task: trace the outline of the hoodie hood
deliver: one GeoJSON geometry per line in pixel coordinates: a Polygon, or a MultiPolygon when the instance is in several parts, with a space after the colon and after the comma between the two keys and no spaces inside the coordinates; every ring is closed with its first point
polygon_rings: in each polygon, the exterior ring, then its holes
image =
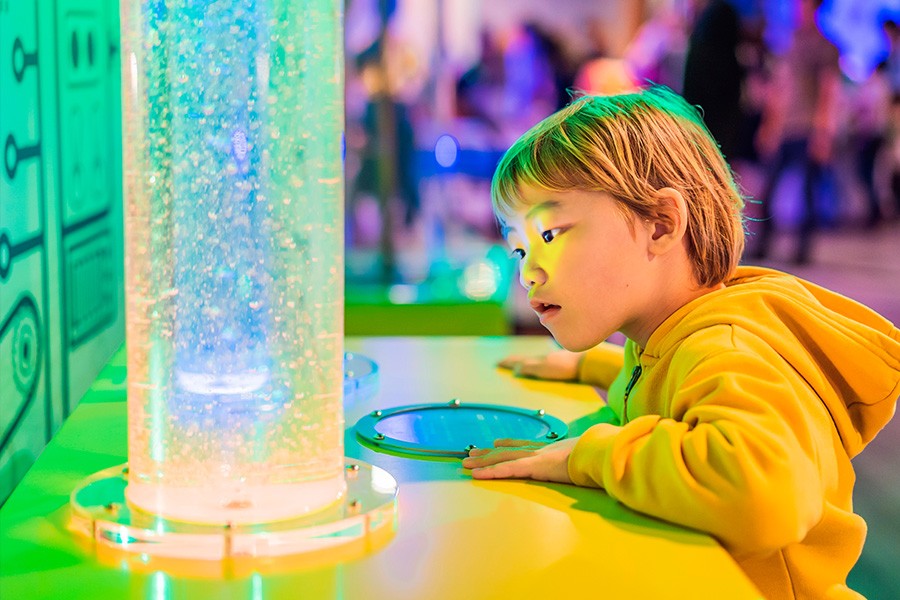
{"type": "Polygon", "coordinates": [[[641,358],[643,362],[661,356],[681,341],[684,335],[704,328],[723,324],[742,328],[763,339],[802,376],[826,406],[834,422],[846,451],[851,458],[860,452],[888,422],[894,413],[900,389],[900,331],[888,320],[855,301],[786,273],[758,267],[739,267],[724,289],[708,294],[687,304],[673,314],[653,333],[641,358]]]}

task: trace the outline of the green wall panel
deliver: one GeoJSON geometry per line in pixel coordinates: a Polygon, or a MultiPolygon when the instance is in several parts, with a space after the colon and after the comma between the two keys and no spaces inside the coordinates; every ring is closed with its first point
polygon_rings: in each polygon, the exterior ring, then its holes
{"type": "Polygon", "coordinates": [[[0,0],[0,273],[0,503],[6,497],[80,399],[103,364],[124,339],[122,220],[121,196],[118,4],[114,0],[0,0]]]}

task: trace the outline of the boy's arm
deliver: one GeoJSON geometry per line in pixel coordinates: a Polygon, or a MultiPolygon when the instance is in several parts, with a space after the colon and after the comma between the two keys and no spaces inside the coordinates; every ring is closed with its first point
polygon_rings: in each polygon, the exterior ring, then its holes
{"type": "Polygon", "coordinates": [[[578,370],[578,381],[608,390],[610,386],[624,365],[624,348],[620,345],[604,342],[583,353],[578,370]]]}
{"type": "Polygon", "coordinates": [[[800,540],[822,517],[824,491],[818,468],[815,428],[823,415],[814,414],[782,372],[757,354],[730,351],[708,358],[696,366],[682,382],[673,399],[672,419],[653,415],[641,416],[623,426],[603,424],[589,428],[572,448],[568,460],[568,475],[575,484],[603,487],[612,496],[637,511],[713,534],[735,555],[750,555],[769,552],[800,540]]]}
{"type": "Polygon", "coordinates": [[[576,381],[607,389],[621,369],[624,359],[622,346],[604,342],[588,351],[576,353],[565,350],[555,351],[539,357],[532,357],[516,355],[507,357],[498,363],[498,367],[511,369],[516,376],[565,381],[576,381]]]}

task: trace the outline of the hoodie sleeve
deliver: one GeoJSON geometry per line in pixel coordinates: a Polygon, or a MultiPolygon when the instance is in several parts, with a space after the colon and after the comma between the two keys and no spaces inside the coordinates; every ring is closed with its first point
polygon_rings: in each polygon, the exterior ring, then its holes
{"type": "MultiPolygon", "coordinates": [[[[672,366],[669,410],[659,411],[670,416],[643,415],[622,426],[600,424],[585,432],[573,450],[568,463],[569,476],[579,485],[602,487],[613,497],[634,510],[712,534],[736,556],[762,555],[802,539],[823,515],[824,485],[817,466],[822,436],[827,436],[828,414],[815,408],[816,397],[787,373],[790,367],[754,352],[732,349],[695,361],[682,372],[672,366]]],[[[664,388],[654,393],[668,394],[664,388]]]]}
{"type": "Polygon", "coordinates": [[[581,359],[578,370],[578,378],[579,382],[599,387],[603,389],[608,389],[622,368],[624,361],[624,347],[607,342],[603,342],[597,346],[586,351],[581,359]]]}

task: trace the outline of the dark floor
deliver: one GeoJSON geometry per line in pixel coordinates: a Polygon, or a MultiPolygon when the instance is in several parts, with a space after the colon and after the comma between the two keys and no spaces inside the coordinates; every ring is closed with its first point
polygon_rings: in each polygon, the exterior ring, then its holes
{"type": "MultiPolygon", "coordinates": [[[[875,230],[849,229],[824,232],[816,239],[813,263],[797,267],[775,257],[790,257],[792,253],[791,241],[784,236],[775,247],[771,259],[760,263],[793,273],[857,300],[873,308],[896,324],[900,324],[900,222],[895,222],[875,230]]],[[[854,461],[857,474],[857,483],[854,496],[856,512],[867,520],[869,531],[865,549],[849,580],[851,587],[864,594],[869,600],[900,599],[900,418],[895,418],[854,461]]]]}

